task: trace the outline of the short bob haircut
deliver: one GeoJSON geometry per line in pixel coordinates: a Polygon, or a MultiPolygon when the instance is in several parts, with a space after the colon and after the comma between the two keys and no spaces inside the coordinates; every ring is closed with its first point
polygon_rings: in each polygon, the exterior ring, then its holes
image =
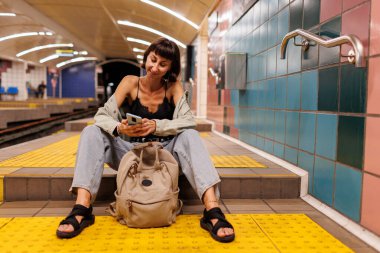
{"type": "Polygon", "coordinates": [[[176,43],[165,38],[159,38],[150,45],[146,50],[144,54],[142,66],[145,70],[145,66],[147,59],[147,58],[151,51],[158,55],[171,61],[171,68],[163,78],[164,79],[165,79],[169,82],[176,82],[179,75],[181,69],[180,58],[180,52],[178,47],[176,43]]]}

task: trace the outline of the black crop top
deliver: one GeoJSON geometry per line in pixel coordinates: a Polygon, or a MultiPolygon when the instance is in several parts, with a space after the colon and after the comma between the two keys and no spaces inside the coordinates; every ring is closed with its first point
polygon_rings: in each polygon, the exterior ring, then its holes
{"type": "Polygon", "coordinates": [[[148,107],[141,104],[139,97],[139,90],[140,78],[138,82],[138,87],[136,99],[132,101],[132,103],[129,109],[130,113],[137,115],[143,118],[152,119],[167,119],[171,120],[173,117],[173,115],[175,107],[173,99],[172,98],[170,102],[166,95],[167,86],[165,83],[165,95],[163,100],[161,104],[159,104],[157,111],[153,113],[149,111],[148,107]]]}

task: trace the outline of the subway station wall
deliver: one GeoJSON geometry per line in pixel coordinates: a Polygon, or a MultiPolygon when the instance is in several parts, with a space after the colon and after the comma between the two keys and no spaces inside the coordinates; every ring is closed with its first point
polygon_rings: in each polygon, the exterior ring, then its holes
{"type": "Polygon", "coordinates": [[[79,98],[90,97],[95,98],[95,62],[85,62],[87,63],[78,64],[69,67],[62,70],[61,79],[62,77],[62,98],[79,98]]]}
{"type": "MultiPolygon", "coordinates": [[[[209,66],[217,71],[220,66],[219,57],[226,52],[247,52],[247,88],[243,90],[226,89],[221,85],[215,83],[215,79],[209,75],[207,117],[215,122],[216,129],[260,149],[298,166],[309,172],[309,193],[318,199],[354,221],[380,236],[380,157],[377,153],[380,148],[380,127],[380,82],[380,13],[375,11],[380,9],[380,0],[277,0],[239,1],[223,0],[209,19],[209,66]],[[326,48],[314,44],[306,51],[299,46],[295,46],[292,40],[288,43],[286,58],[280,60],[280,45],[285,34],[298,28],[308,30],[326,39],[335,38],[344,34],[353,34],[359,37],[364,46],[367,67],[358,68],[347,62],[347,58],[340,56],[348,53],[349,46],[326,48]],[[243,2],[255,3],[244,13],[243,2]]],[[[297,36],[296,43],[300,43],[301,39],[297,36]]]]}

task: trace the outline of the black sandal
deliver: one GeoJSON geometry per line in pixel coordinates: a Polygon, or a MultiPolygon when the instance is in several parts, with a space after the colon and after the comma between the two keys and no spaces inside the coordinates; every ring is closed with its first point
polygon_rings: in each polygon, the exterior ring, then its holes
{"type": "Polygon", "coordinates": [[[214,207],[216,208],[213,208],[208,211],[204,210],[204,212],[203,216],[200,221],[200,226],[211,234],[212,238],[219,242],[228,243],[228,242],[232,242],[235,238],[235,234],[229,235],[224,237],[220,237],[217,235],[217,231],[221,228],[232,228],[233,230],[233,226],[225,219],[225,216],[219,207],[214,207]],[[218,219],[217,223],[216,223],[214,227],[210,219],[218,219]]]}
{"type": "Polygon", "coordinates": [[[72,238],[80,234],[83,229],[93,224],[94,224],[95,218],[95,217],[92,213],[92,205],[88,208],[82,205],[78,204],[76,204],[73,208],[69,215],[63,220],[61,221],[59,225],[61,225],[68,224],[73,226],[74,230],[70,232],[66,232],[57,230],[56,233],[57,237],[62,238],[72,238]],[[80,223],[79,223],[75,217],[76,216],[83,216],[83,218],[80,223]]]}

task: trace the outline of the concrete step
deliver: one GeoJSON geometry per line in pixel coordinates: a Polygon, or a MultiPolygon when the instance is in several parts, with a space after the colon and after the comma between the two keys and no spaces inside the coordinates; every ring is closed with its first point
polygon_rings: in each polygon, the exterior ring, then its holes
{"type": "MultiPolygon", "coordinates": [[[[243,169],[229,168],[217,169],[221,178],[220,190],[222,198],[243,199],[285,199],[298,198],[300,194],[300,177],[283,169],[264,169],[247,168],[243,169]]],[[[4,176],[3,182],[4,196],[4,201],[48,200],[71,200],[75,198],[69,191],[73,176],[73,168],[22,168],[4,176]]],[[[103,177],[97,199],[101,201],[110,201],[114,200],[114,192],[116,188],[116,171],[106,168],[104,172],[103,177]]],[[[180,194],[180,198],[189,200],[198,198],[183,174],[179,179],[180,194]]]]}

